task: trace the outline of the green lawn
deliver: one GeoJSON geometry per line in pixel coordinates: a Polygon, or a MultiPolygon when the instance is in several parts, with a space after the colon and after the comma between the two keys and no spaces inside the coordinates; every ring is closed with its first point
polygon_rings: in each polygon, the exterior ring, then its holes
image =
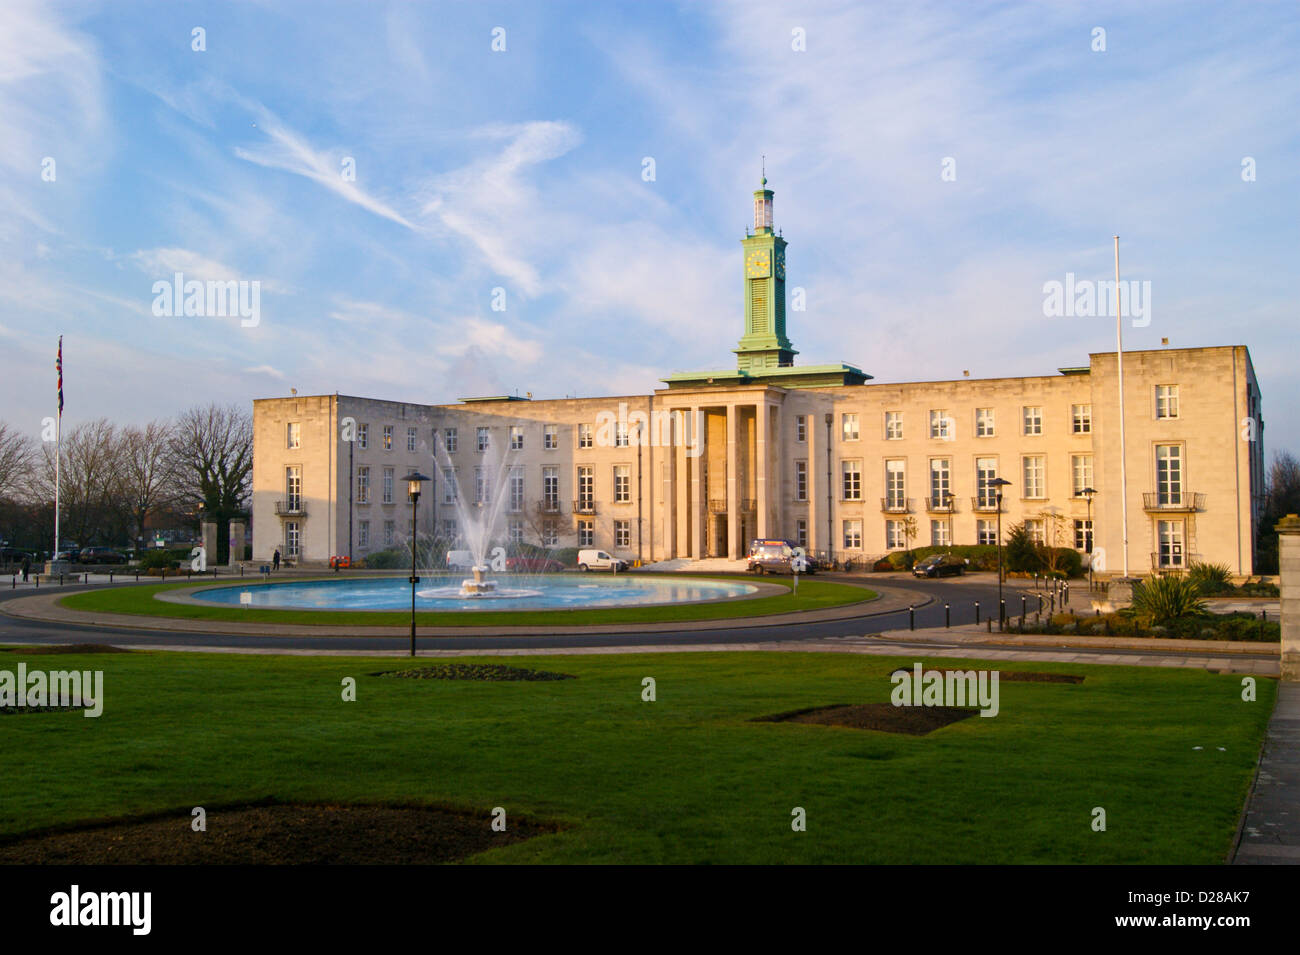
{"type": "Polygon", "coordinates": [[[488,814],[491,808],[570,823],[572,829],[477,856],[480,862],[763,863],[1219,863],[1228,851],[1276,691],[1273,680],[1259,680],[1259,702],[1241,702],[1241,678],[1188,670],[1037,664],[1033,669],[1085,674],[1084,684],[1002,683],[1000,715],[967,719],[920,737],[809,725],[748,722],[749,718],[823,704],[887,701],[891,669],[912,659],[813,653],[710,653],[486,658],[482,661],[564,672],[579,678],[555,682],[478,683],[378,678],[366,674],[408,665],[408,660],[151,653],[55,656],[2,652],[0,668],[97,668],[105,670],[104,716],[94,720],[70,712],[0,717],[6,764],[0,779],[0,835],[79,820],[174,809],[187,820],[190,808],[259,799],[429,802],[488,814]],[[341,702],[341,679],[357,678],[358,702],[341,702]],[[1091,831],[1091,811],[1099,805],[1107,811],[1108,831],[1091,831]],[[806,809],[807,832],[791,832],[791,809],[806,809]],[[657,680],[657,702],[641,702],[641,680],[657,680]]]}
{"type": "MultiPolygon", "coordinates": [[[[763,581],[788,588],[786,593],[752,599],[581,610],[418,612],[416,616],[419,627],[523,626],[574,626],[608,624],[678,622],[750,617],[823,609],[878,598],[876,593],[860,586],[801,578],[797,596],[790,591],[790,581],[764,577],[763,581]]],[[[410,612],[406,611],[331,611],[285,610],[180,604],[153,599],[158,592],[197,586],[213,586],[212,579],[201,582],[130,586],[83,592],[63,597],[59,603],[71,610],[221,621],[240,621],[295,625],[378,627],[410,625],[410,612]]],[[[742,577],[717,577],[705,579],[749,579],[742,577]]],[[[225,580],[226,585],[239,586],[238,581],[225,580]]],[[[249,580],[249,586],[261,586],[260,582],[249,580]]],[[[293,578],[291,583],[314,578],[293,578]]]]}

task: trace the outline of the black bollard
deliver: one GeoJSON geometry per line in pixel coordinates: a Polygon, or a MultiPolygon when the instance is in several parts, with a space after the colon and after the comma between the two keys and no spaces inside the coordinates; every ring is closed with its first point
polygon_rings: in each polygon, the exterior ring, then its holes
{"type": "Polygon", "coordinates": [[[911,630],[915,630],[915,610],[914,606],[909,605],[909,626],[911,630]]]}
{"type": "Polygon", "coordinates": [[[980,605],[979,601],[974,601],[975,617],[975,622],[977,625],[981,622],[981,618],[980,605]]]}
{"type": "Polygon", "coordinates": [[[948,602],[945,602],[944,606],[945,612],[945,628],[950,628],[950,606],[948,602]]]}

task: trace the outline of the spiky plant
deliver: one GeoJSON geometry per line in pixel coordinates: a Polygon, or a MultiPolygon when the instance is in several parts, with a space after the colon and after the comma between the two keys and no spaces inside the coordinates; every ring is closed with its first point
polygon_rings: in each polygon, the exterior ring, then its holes
{"type": "Polygon", "coordinates": [[[1151,576],[1134,587],[1132,610],[1145,624],[1162,626],[1180,618],[1205,615],[1208,611],[1196,583],[1188,576],[1151,576]]]}
{"type": "Polygon", "coordinates": [[[1226,564],[1218,564],[1198,562],[1193,562],[1188,568],[1188,577],[1197,587],[1200,593],[1204,595],[1210,595],[1232,591],[1231,570],[1226,564]]]}

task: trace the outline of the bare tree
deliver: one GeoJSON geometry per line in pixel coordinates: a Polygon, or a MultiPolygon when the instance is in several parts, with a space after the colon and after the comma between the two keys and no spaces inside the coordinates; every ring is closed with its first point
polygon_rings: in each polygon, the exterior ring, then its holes
{"type": "Polygon", "coordinates": [[[120,431],[118,468],[120,479],[121,506],[129,519],[131,533],[137,538],[143,537],[148,519],[171,502],[174,492],[169,473],[170,452],[174,426],[164,421],[152,421],[141,427],[129,426],[120,431]]]}
{"type": "Polygon", "coordinates": [[[35,458],[33,442],[30,437],[0,420],[0,498],[14,498],[27,489],[32,476],[32,468],[35,458]]]}
{"type": "Polygon", "coordinates": [[[169,478],[173,483],[179,502],[196,510],[201,506],[206,517],[216,522],[218,535],[218,562],[226,562],[229,543],[228,521],[244,513],[249,494],[253,454],[251,415],[234,405],[226,406],[212,405],[192,408],[178,416],[168,443],[169,478]]]}
{"type": "MultiPolygon", "coordinates": [[[[111,422],[103,418],[83,423],[65,431],[61,438],[62,449],[59,469],[60,534],[83,546],[100,539],[112,539],[115,543],[123,531],[120,515],[120,486],[118,432],[111,422]]],[[[52,502],[55,498],[55,445],[47,442],[43,447],[43,464],[35,483],[35,491],[42,499],[52,502]]]]}

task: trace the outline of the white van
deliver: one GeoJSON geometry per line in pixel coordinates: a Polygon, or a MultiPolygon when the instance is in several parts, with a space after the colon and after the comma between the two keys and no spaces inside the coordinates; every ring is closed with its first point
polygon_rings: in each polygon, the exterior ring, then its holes
{"type": "Polygon", "coordinates": [[[449,570],[458,571],[471,571],[474,566],[474,557],[470,550],[451,550],[446,553],[446,565],[449,570]]]}
{"type": "Polygon", "coordinates": [[[608,569],[616,573],[627,570],[629,564],[624,560],[613,557],[602,550],[590,549],[583,549],[578,552],[578,570],[585,572],[592,569],[608,569]]]}

